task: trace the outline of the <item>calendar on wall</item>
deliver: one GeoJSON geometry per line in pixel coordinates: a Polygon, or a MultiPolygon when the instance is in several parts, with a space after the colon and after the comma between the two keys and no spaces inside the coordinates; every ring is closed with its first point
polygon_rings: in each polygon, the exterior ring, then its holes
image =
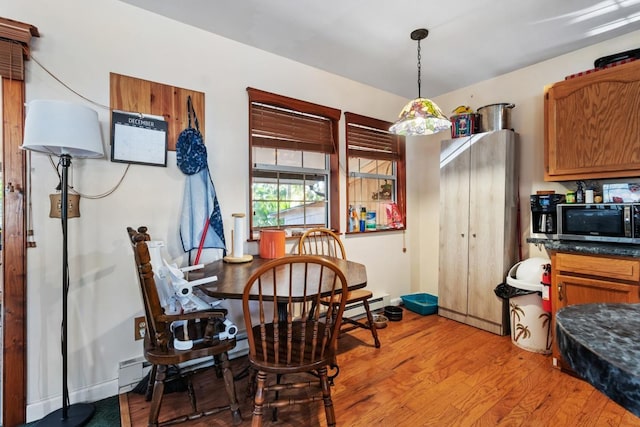
{"type": "Polygon", "coordinates": [[[133,163],[146,165],[167,167],[167,123],[163,117],[120,111],[112,111],[111,145],[111,162],[133,163]]]}

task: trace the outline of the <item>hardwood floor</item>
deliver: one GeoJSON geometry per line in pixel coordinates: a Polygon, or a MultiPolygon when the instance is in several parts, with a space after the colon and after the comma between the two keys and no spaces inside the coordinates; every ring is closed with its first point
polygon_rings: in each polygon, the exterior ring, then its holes
{"type": "MultiPolygon", "coordinates": [[[[369,330],[357,329],[340,337],[341,352],[339,359],[341,371],[332,390],[332,394],[338,425],[351,427],[388,426],[398,427],[435,426],[640,426],[640,420],[585,382],[553,368],[550,357],[523,350],[512,344],[508,336],[502,337],[435,315],[423,316],[404,310],[402,321],[389,323],[388,327],[378,331],[382,346],[379,350],[374,348],[369,330]]],[[[280,410],[278,423],[265,422],[265,426],[327,426],[322,403],[311,407],[293,406],[280,410]]],[[[122,426],[146,426],[149,405],[140,394],[121,394],[122,426]]],[[[195,383],[199,403],[224,398],[221,380],[202,376],[195,383]]],[[[186,427],[231,426],[231,415],[226,411],[219,414],[179,424],[186,427]]],[[[189,403],[185,393],[171,393],[166,396],[159,419],[168,418],[173,409],[189,403]]],[[[237,382],[237,391],[244,420],[243,427],[251,424],[251,402],[245,398],[246,378],[237,382]]],[[[234,372],[240,372],[247,364],[246,356],[232,361],[234,372]]]]}

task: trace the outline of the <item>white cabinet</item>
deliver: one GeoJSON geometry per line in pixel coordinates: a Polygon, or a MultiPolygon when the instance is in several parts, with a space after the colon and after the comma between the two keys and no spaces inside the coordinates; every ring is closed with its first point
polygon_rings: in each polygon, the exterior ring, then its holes
{"type": "Polygon", "coordinates": [[[440,225],[439,248],[439,315],[501,335],[508,333],[508,313],[504,306],[505,302],[494,294],[494,288],[504,281],[510,267],[517,262],[517,236],[516,229],[517,211],[516,134],[510,130],[502,130],[442,141],[440,163],[440,225]]]}

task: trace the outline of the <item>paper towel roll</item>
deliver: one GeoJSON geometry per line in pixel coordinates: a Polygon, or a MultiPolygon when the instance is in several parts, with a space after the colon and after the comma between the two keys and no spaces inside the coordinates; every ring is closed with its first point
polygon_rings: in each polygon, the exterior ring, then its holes
{"type": "Polygon", "coordinates": [[[232,215],[234,219],[233,239],[232,252],[232,256],[236,258],[243,258],[244,230],[244,220],[245,214],[241,213],[234,213],[232,215]]]}

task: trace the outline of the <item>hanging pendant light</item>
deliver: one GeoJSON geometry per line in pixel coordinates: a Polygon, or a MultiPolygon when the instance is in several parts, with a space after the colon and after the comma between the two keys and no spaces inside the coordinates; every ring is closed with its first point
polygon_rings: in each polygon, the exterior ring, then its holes
{"type": "Polygon", "coordinates": [[[420,41],[424,39],[428,36],[428,29],[417,29],[412,32],[410,36],[412,40],[417,40],[418,44],[417,52],[418,64],[418,97],[405,105],[399,116],[399,120],[392,125],[389,130],[391,133],[410,136],[417,135],[428,135],[449,129],[451,125],[450,121],[433,101],[421,97],[420,89],[421,85],[421,54],[420,41]]]}

